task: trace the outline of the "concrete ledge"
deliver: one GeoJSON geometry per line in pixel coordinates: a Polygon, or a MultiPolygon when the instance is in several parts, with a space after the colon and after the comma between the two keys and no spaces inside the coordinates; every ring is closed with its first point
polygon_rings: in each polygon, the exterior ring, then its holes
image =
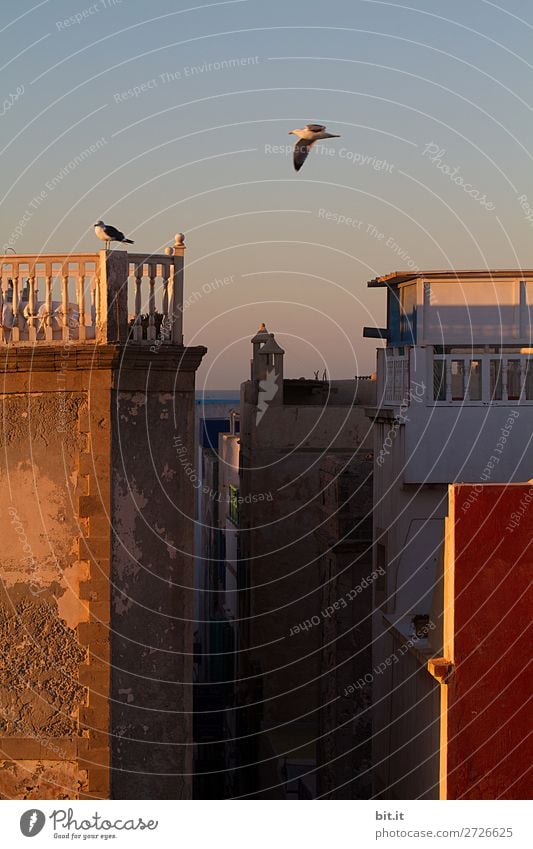
{"type": "Polygon", "coordinates": [[[380,421],[391,422],[397,418],[396,410],[401,406],[399,404],[395,407],[387,408],[383,407],[377,408],[373,407],[369,408],[365,408],[365,415],[375,421],[380,421]]]}
{"type": "MultiPolygon", "coordinates": [[[[188,347],[166,343],[161,344],[155,352],[149,349],[154,346],[147,343],[104,344],[59,342],[54,344],[23,345],[15,344],[6,346],[2,360],[3,373],[24,372],[29,385],[32,386],[32,372],[59,371],[63,373],[80,370],[116,369],[162,371],[196,371],[208,349],[203,346],[188,347]]],[[[50,386],[50,391],[57,391],[57,384],[50,386]]]]}

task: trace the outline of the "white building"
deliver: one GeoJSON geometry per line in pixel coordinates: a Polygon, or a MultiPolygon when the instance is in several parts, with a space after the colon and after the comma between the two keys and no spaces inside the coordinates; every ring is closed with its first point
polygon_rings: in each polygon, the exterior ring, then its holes
{"type": "Polygon", "coordinates": [[[232,622],[238,618],[238,581],[240,565],[239,537],[238,533],[242,499],[240,492],[239,461],[240,451],[240,437],[235,425],[238,418],[238,413],[234,413],[231,418],[230,432],[219,434],[219,456],[220,460],[219,477],[219,484],[221,499],[219,510],[219,528],[224,538],[224,555],[222,567],[224,569],[223,584],[224,595],[220,603],[228,620],[232,622]]]}
{"type": "Polygon", "coordinates": [[[374,585],[373,677],[374,793],[385,798],[439,798],[439,685],[427,670],[427,659],[442,654],[442,554],[448,483],[471,482],[468,498],[455,509],[467,514],[482,483],[523,482],[533,477],[533,381],[531,311],[533,300],[533,270],[398,272],[370,281],[368,286],[385,288],[387,295],[387,328],[365,328],[364,336],[384,339],[386,346],[378,350],[378,406],[367,413],[374,419],[374,566],[386,566],[386,574],[374,585]],[[415,638],[415,630],[428,629],[428,637],[415,638]]]}

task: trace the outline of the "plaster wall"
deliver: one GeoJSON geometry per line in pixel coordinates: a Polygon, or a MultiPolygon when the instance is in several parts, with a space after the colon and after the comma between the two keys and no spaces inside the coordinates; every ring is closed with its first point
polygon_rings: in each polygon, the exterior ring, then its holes
{"type": "Polygon", "coordinates": [[[244,506],[240,537],[242,555],[246,562],[250,591],[248,595],[250,601],[247,644],[254,659],[262,669],[264,693],[264,721],[266,726],[307,715],[308,722],[318,724],[321,628],[300,626],[319,615],[322,604],[319,576],[319,559],[323,550],[315,533],[323,521],[320,479],[320,463],[325,453],[346,450],[351,453],[371,447],[370,424],[361,407],[345,406],[309,406],[271,405],[258,424],[252,384],[244,384],[241,408],[242,495],[251,501],[244,506]]]}

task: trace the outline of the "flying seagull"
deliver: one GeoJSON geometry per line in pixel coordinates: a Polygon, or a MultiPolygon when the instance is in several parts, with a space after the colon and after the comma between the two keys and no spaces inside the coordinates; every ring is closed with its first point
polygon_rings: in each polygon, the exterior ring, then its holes
{"type": "Polygon", "coordinates": [[[130,244],[134,243],[132,240],[125,238],[124,234],[113,226],[104,224],[100,219],[94,226],[95,233],[98,238],[106,242],[106,249],[108,248],[111,242],[115,241],[130,244]]]}
{"type": "Polygon", "coordinates": [[[295,146],[293,159],[295,171],[299,171],[304,163],[311,148],[316,141],[329,138],[338,138],[340,135],[328,133],[324,125],[314,124],[308,124],[305,128],[292,130],[288,134],[295,134],[299,139],[295,146]]]}

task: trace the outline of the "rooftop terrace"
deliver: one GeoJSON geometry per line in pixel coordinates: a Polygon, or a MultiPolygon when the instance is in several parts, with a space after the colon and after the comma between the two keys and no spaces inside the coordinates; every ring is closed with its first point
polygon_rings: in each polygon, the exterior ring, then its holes
{"type": "Polygon", "coordinates": [[[174,246],[167,248],[164,254],[144,254],[116,250],[91,253],[4,255],[0,261],[0,345],[46,345],[69,342],[96,344],[131,341],[157,347],[163,344],[183,345],[183,284],[184,246],[182,234],[177,234],[174,246]]]}

